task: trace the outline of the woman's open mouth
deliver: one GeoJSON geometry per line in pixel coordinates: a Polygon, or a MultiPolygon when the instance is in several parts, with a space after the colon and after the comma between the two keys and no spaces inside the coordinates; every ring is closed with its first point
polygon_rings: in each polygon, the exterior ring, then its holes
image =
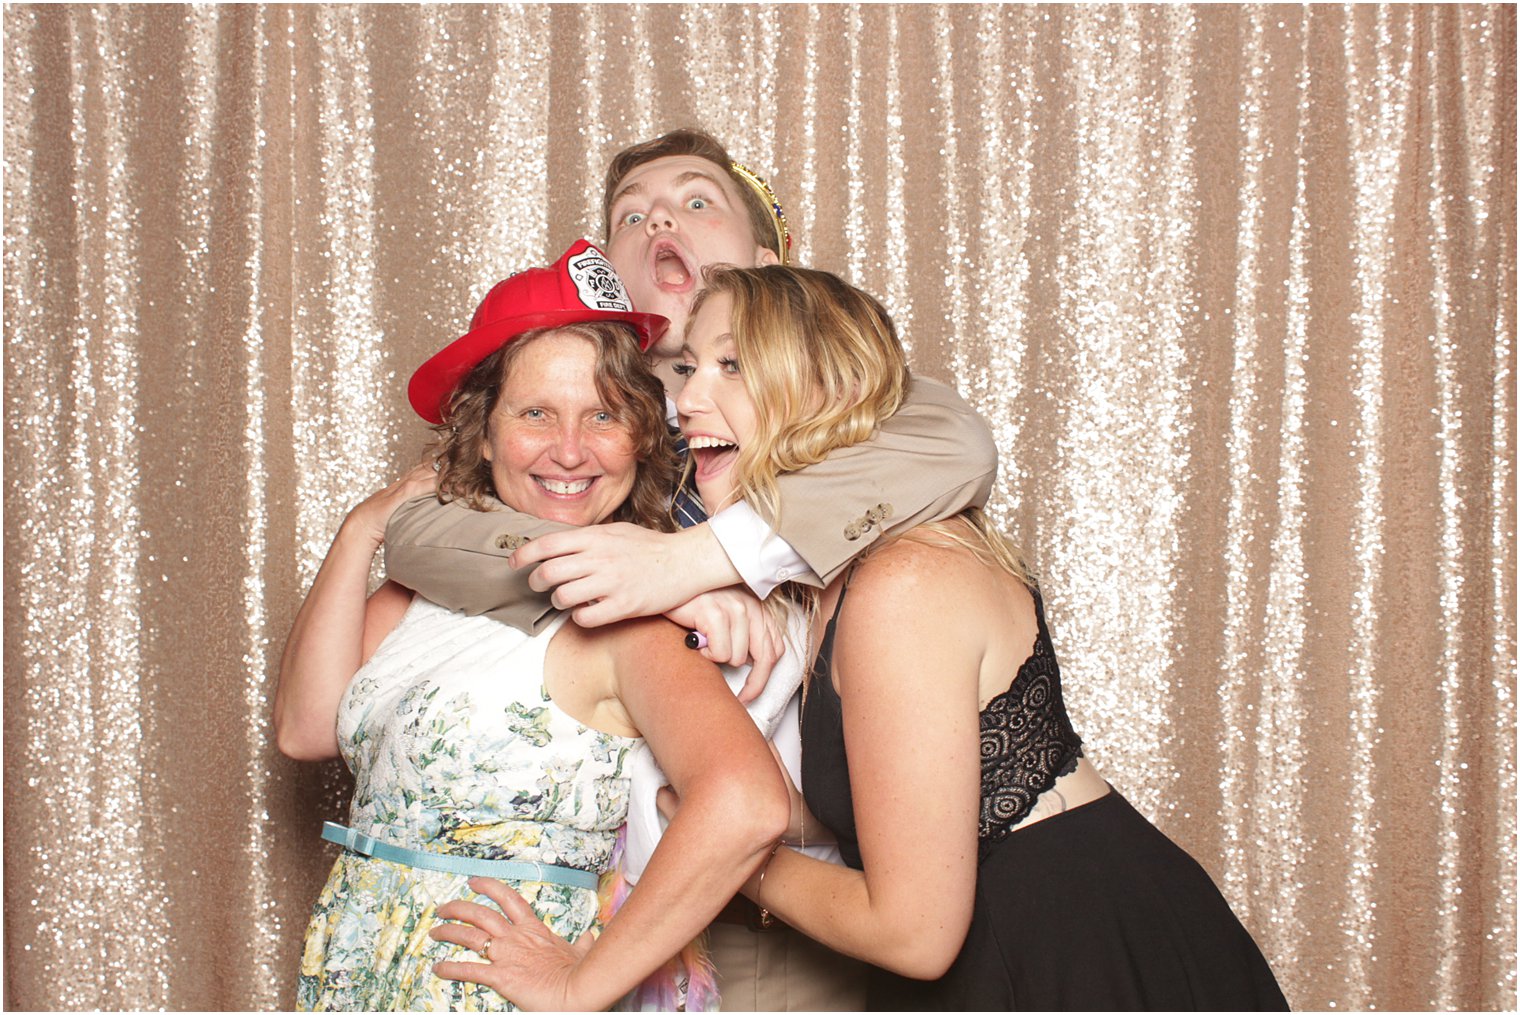
{"type": "Polygon", "coordinates": [[[711,435],[695,435],[687,438],[688,448],[696,463],[696,477],[699,481],[709,479],[727,469],[737,457],[739,446],[731,440],[711,435]]]}

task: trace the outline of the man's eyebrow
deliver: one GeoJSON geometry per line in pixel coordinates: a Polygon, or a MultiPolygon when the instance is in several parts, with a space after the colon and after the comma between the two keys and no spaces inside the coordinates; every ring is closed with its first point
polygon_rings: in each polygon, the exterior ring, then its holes
{"type": "Polygon", "coordinates": [[[645,188],[643,184],[639,182],[635,182],[626,185],[619,189],[614,195],[609,205],[614,205],[625,196],[629,195],[642,193],[645,188]]]}
{"type": "Polygon", "coordinates": [[[681,174],[673,181],[675,186],[683,186],[695,180],[703,180],[712,184],[721,190],[721,185],[715,175],[699,170],[690,170],[681,174]]]}
{"type": "MultiPolygon", "coordinates": [[[[721,195],[722,189],[721,182],[712,174],[699,170],[689,170],[676,177],[673,181],[673,186],[680,187],[696,180],[706,181],[717,189],[721,195]]],[[[615,193],[609,206],[614,205],[626,196],[642,194],[647,189],[643,182],[636,181],[621,188],[615,193]]]]}

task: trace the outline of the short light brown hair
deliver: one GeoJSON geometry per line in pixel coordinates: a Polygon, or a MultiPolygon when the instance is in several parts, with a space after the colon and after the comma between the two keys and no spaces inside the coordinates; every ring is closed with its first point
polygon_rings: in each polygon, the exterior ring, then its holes
{"type": "Polygon", "coordinates": [[[720,142],[706,132],[693,128],[681,128],[624,149],[611,159],[605,178],[603,201],[603,238],[610,239],[612,206],[624,179],[637,167],[661,158],[680,156],[691,156],[707,160],[721,169],[737,190],[748,214],[755,242],[775,253],[783,261],[786,254],[780,248],[773,211],[750,184],[732,170],[733,160],[720,142]]]}
{"type": "Polygon", "coordinates": [[[605,321],[531,330],[509,341],[466,375],[450,395],[442,423],[434,428],[440,439],[436,457],[439,463],[438,496],[444,502],[457,499],[476,510],[488,510],[496,495],[490,463],[484,456],[490,418],[514,363],[535,340],[554,333],[570,333],[590,341],[597,351],[594,384],[606,407],[628,432],[638,463],[631,493],[607,520],[626,521],[662,531],[675,530],[668,503],[680,468],[667,421],[663,384],[650,371],[632,328],[605,321]]]}

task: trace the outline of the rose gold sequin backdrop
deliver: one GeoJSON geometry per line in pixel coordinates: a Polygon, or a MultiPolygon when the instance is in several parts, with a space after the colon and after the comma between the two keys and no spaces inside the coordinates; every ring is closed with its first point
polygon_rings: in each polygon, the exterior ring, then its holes
{"type": "Polygon", "coordinates": [[[994,425],[1004,462],[993,506],[1043,572],[1072,711],[1101,769],[1212,873],[1268,955],[1294,1005],[1311,1008],[1515,1007],[1515,13],[1513,8],[273,7],[7,8],[4,15],[5,663],[5,1000],[9,1008],[282,1007],[291,1003],[304,920],[335,850],[316,839],[320,820],[342,815],[348,780],[341,767],[292,764],[272,749],[268,717],[279,652],[298,600],[345,509],[413,459],[425,434],[402,397],[411,368],[461,330],[490,282],[597,231],[600,172],[613,150],[676,125],[704,124],[776,185],[798,237],[800,261],[840,272],[885,298],[907,334],[918,370],[955,381],[994,425]]]}

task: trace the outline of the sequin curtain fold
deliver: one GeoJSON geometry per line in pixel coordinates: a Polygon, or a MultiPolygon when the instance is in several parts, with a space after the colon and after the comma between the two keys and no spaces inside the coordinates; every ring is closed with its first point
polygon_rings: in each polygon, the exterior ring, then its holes
{"type": "Polygon", "coordinates": [[[1296,1008],[1502,1009],[1516,1006],[1515,559],[1515,8],[1498,6],[1276,7],[713,6],[7,7],[4,13],[4,999],[8,1008],[282,1008],[291,1004],[305,918],[333,856],[316,831],[343,811],[349,784],[342,767],[293,764],[274,751],[268,715],[284,632],[347,508],[416,457],[427,434],[404,405],[404,378],[465,323],[490,282],[599,230],[599,176],[611,152],[676,125],[702,124],[777,186],[806,263],[840,272],[889,303],[920,371],[955,381],[994,425],[1003,461],[992,511],[1022,541],[1043,578],[1073,717],[1101,771],[1212,873],[1266,952],[1296,1008]]]}

